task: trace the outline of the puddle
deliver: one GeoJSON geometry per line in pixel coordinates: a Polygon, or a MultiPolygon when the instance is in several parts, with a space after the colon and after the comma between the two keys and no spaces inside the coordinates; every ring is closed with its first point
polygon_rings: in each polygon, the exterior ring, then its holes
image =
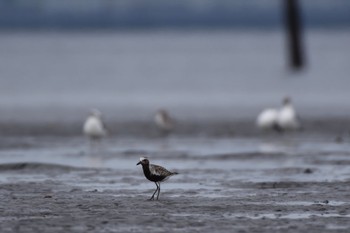
{"type": "Polygon", "coordinates": [[[344,215],[342,215],[334,213],[315,213],[317,212],[312,213],[308,212],[309,213],[298,213],[278,214],[267,213],[259,214],[253,214],[255,215],[247,214],[233,214],[229,213],[224,215],[225,218],[229,218],[238,219],[242,218],[255,219],[289,219],[293,220],[300,219],[305,219],[317,217],[325,218],[336,217],[346,218],[350,218],[350,214],[344,215]]]}
{"type": "Polygon", "coordinates": [[[337,206],[349,205],[350,203],[350,202],[336,201],[315,201],[311,202],[305,201],[287,201],[283,202],[270,202],[258,203],[261,204],[267,204],[279,206],[307,206],[318,205],[337,206]]]}

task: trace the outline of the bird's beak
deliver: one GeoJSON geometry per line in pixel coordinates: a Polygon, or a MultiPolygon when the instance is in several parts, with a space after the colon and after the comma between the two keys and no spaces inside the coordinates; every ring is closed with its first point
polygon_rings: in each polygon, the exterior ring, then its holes
{"type": "Polygon", "coordinates": [[[136,164],[137,165],[141,164],[141,163],[141,161],[136,164]]]}

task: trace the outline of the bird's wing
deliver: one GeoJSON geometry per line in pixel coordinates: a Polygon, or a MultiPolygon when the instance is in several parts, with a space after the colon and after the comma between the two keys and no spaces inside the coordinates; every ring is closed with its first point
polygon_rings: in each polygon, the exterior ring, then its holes
{"type": "Polygon", "coordinates": [[[151,164],[149,166],[151,174],[159,176],[168,176],[172,174],[174,174],[163,167],[157,165],[151,164]]]}

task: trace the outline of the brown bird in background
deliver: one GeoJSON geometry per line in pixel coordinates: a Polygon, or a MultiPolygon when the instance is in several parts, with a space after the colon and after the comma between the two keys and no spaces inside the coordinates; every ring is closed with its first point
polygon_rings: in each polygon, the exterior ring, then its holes
{"type": "Polygon", "coordinates": [[[160,130],[165,133],[169,133],[170,132],[174,129],[175,123],[174,121],[168,112],[164,109],[159,109],[155,115],[154,118],[155,123],[160,130]]]}

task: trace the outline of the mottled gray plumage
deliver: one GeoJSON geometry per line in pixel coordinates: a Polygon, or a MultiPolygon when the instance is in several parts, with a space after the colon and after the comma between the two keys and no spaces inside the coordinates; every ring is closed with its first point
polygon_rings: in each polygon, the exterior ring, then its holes
{"type": "Polygon", "coordinates": [[[141,157],[139,163],[138,161],[137,165],[141,164],[143,169],[144,174],[147,179],[155,183],[157,187],[150,200],[153,200],[155,194],[158,190],[157,199],[158,200],[160,192],[160,182],[162,182],[166,180],[171,176],[179,173],[175,172],[171,172],[166,169],[163,167],[158,165],[150,164],[148,159],[143,157],[141,157]]]}
{"type": "Polygon", "coordinates": [[[149,167],[151,174],[159,176],[163,177],[161,176],[163,176],[167,178],[168,177],[174,174],[174,173],[169,171],[163,167],[158,165],[150,164],[149,163],[149,167]]]}

